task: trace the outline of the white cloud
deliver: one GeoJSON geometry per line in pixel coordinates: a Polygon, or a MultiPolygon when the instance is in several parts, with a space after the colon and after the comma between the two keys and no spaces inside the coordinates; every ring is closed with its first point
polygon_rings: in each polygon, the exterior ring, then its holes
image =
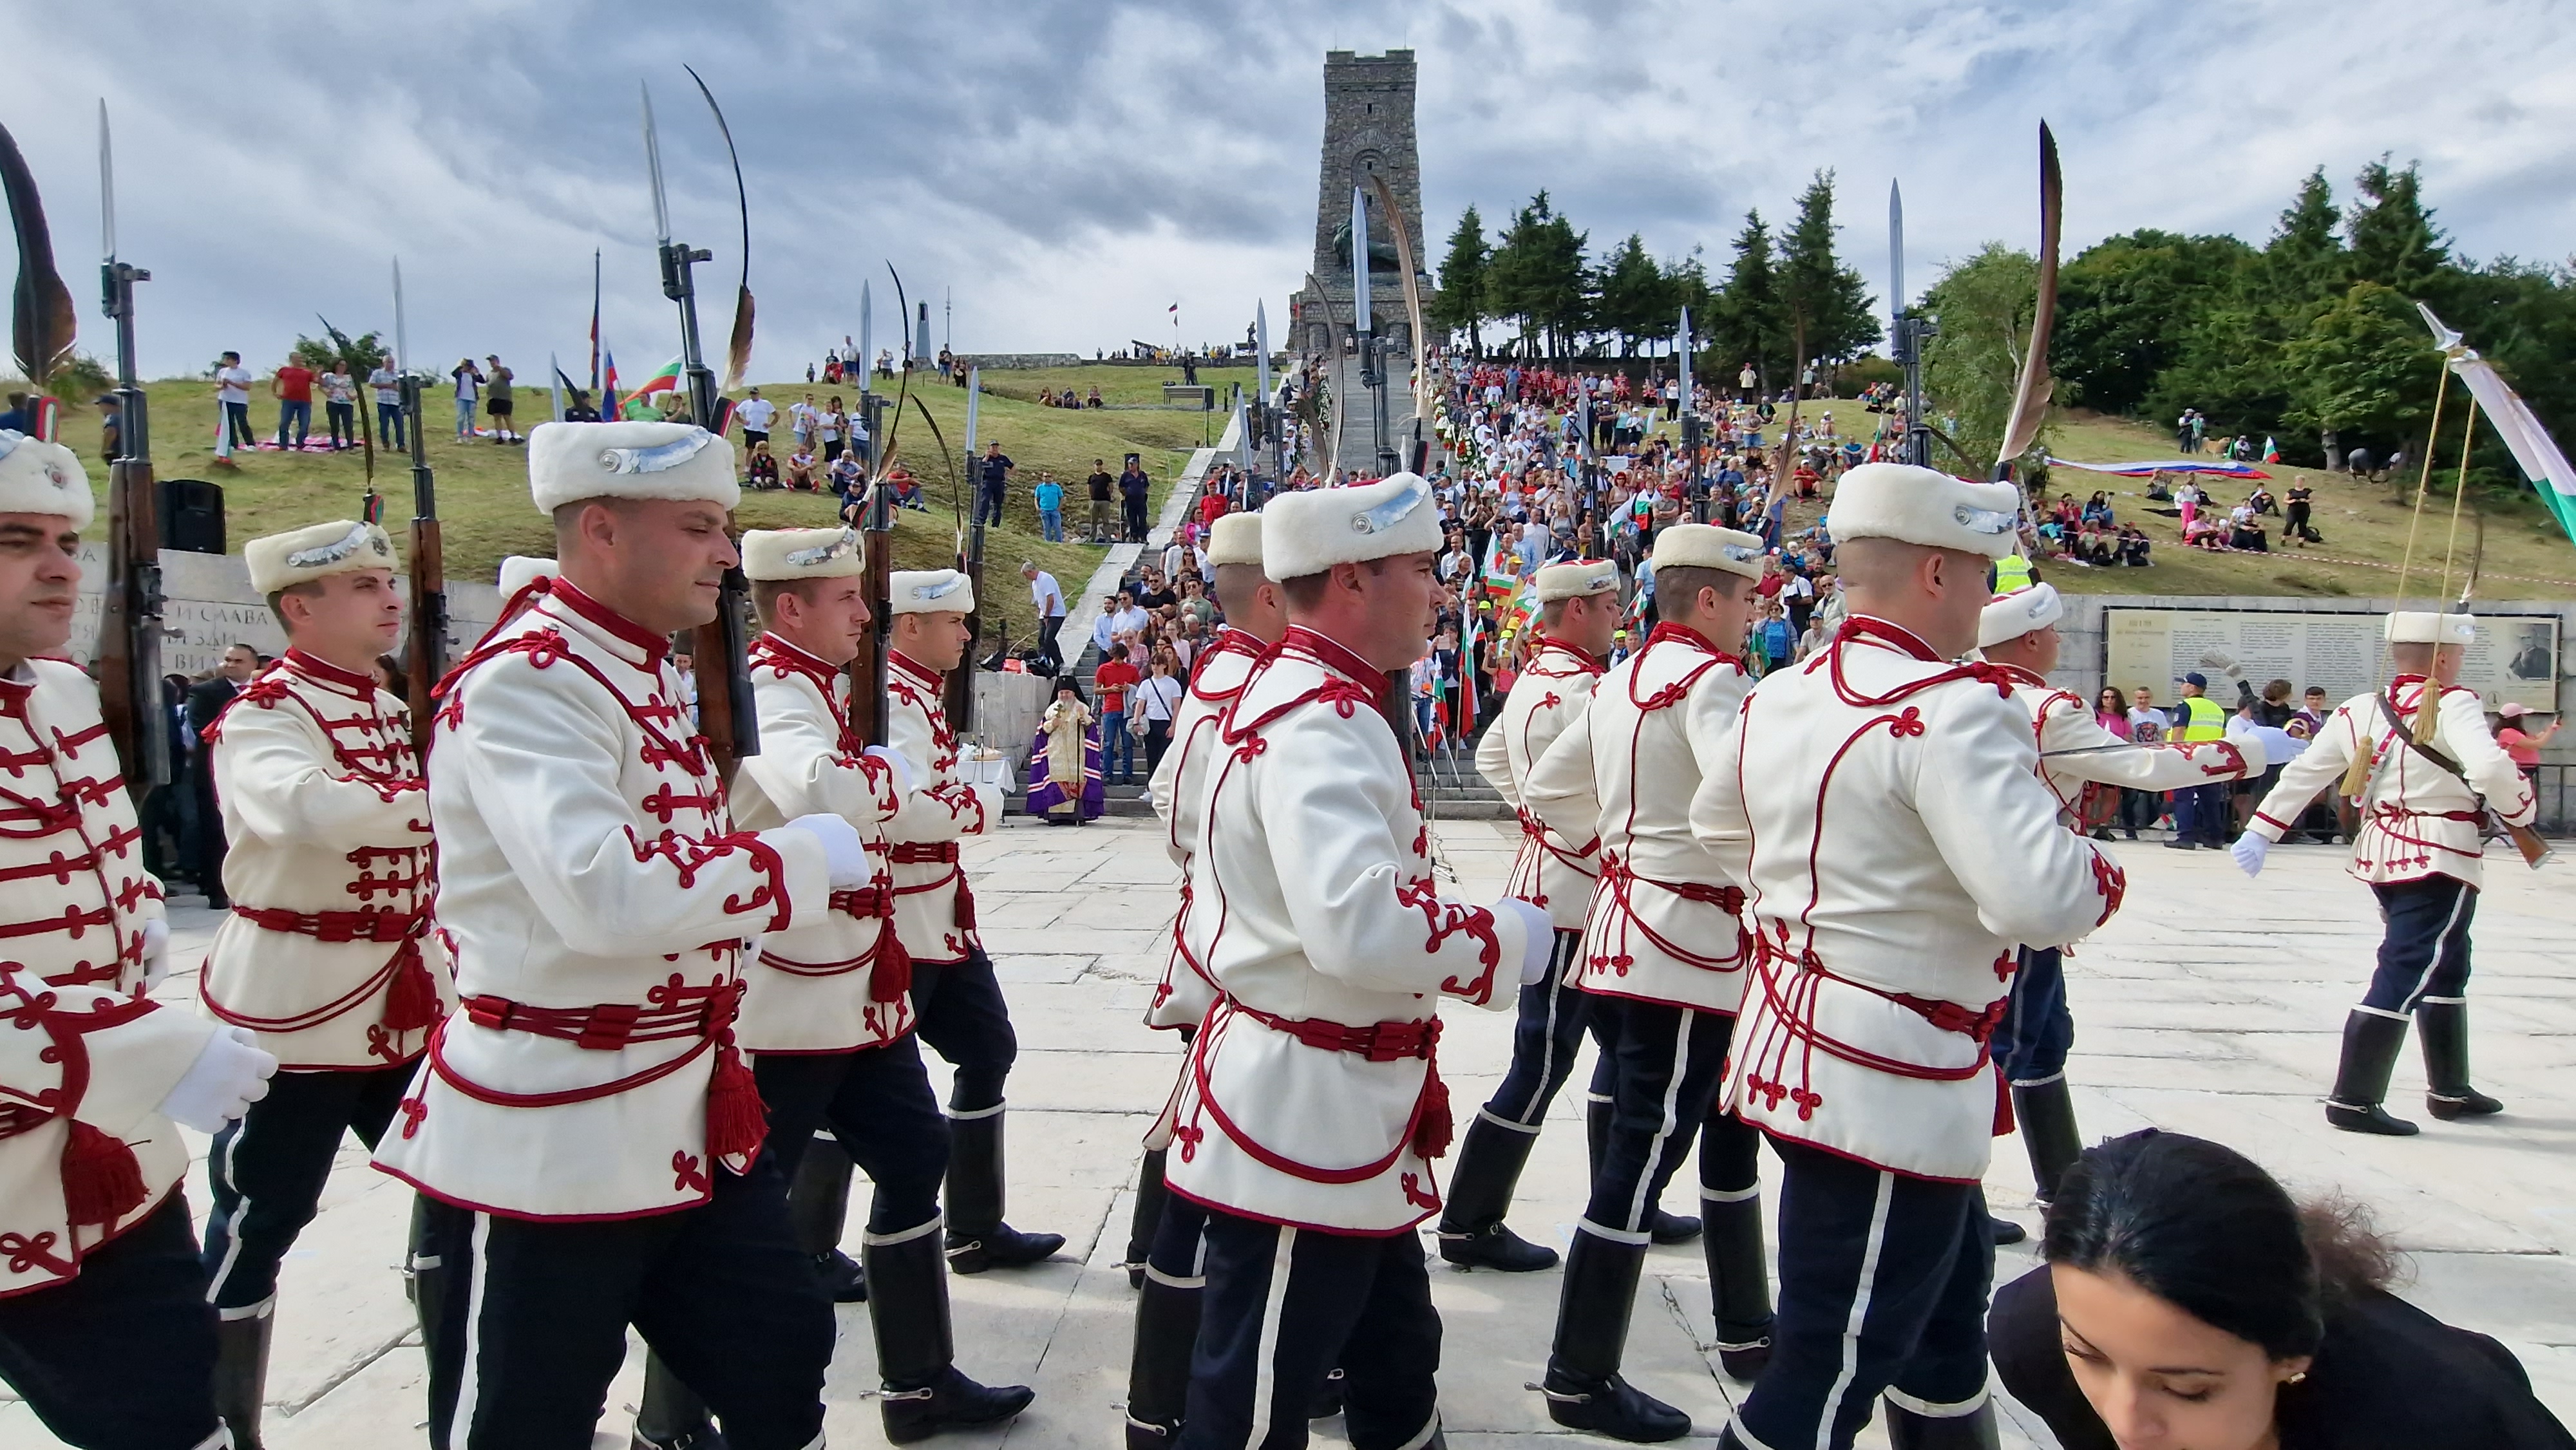
{"type": "MultiPolygon", "coordinates": [[[[1600,249],[1635,230],[1662,256],[1702,245],[1717,268],[1746,207],[1780,218],[1813,169],[1838,171],[1847,256],[1881,287],[1887,179],[1905,181],[1912,286],[1989,237],[2030,240],[2035,121],[2050,118],[2066,156],[2069,249],[2137,226],[2262,236],[2305,172],[2322,163],[2338,186],[2380,152],[2424,162],[2427,194],[2467,255],[2561,259],[2576,210],[2560,139],[2576,106],[2576,49],[2542,0],[2460,4],[2435,21],[2395,0],[2257,6],[2112,0],[2082,6],[1994,3],[1899,11],[1838,0],[1787,7],[1673,1],[1612,7],[1533,0],[1421,5],[1197,3],[730,6],[699,17],[623,6],[474,3],[352,11],[105,4],[79,11],[4,0],[0,19],[37,54],[0,108],[45,186],[67,282],[87,301],[95,209],[93,107],[104,94],[116,117],[123,250],[152,271],[140,323],[148,371],[192,370],[225,346],[271,361],[319,310],[346,327],[390,326],[387,260],[403,255],[416,351],[426,361],[497,351],[532,376],[548,350],[584,354],[591,249],[605,253],[608,335],[630,367],[674,351],[672,313],[656,288],[634,87],[652,81],[680,230],[719,255],[701,274],[708,332],[724,332],[737,253],[729,171],[681,62],[695,63],[728,107],[752,194],[760,372],[786,375],[855,326],[860,277],[875,278],[880,334],[893,335],[888,257],[933,308],[954,288],[961,348],[1084,352],[1167,335],[1167,305],[1181,301],[1188,342],[1236,339],[1261,296],[1278,324],[1308,262],[1323,50],[1414,46],[1421,64],[1420,135],[1430,252],[1470,200],[1492,221],[1543,186],[1600,249]]],[[[104,351],[106,324],[84,305],[84,346],[104,351]]]]}

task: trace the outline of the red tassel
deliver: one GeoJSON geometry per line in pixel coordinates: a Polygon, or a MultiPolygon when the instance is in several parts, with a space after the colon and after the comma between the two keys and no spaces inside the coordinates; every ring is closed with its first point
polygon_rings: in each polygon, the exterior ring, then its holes
{"type": "Polygon", "coordinates": [[[973,932],[976,928],[975,905],[971,890],[966,883],[961,870],[955,897],[953,921],[955,928],[962,932],[973,932]]]}
{"type": "Polygon", "coordinates": [[[1412,1141],[1413,1151],[1426,1160],[1443,1158],[1452,1142],[1453,1124],[1449,1092],[1437,1069],[1436,1061],[1428,1068],[1420,1104],[1420,1109],[1412,1141]]]}
{"type": "Polygon", "coordinates": [[[2008,1082],[2004,1076],[2000,1064],[1996,1064],[1996,1099],[1991,1136],[2000,1137],[2008,1135],[2015,1131],[2016,1117],[2008,1082]]]}
{"type": "Polygon", "coordinates": [[[754,1076],[730,1042],[718,1046],[716,1064],[708,1091],[706,1145],[710,1158],[749,1160],[757,1156],[766,1135],[765,1108],[754,1076]]]}
{"type": "Polygon", "coordinates": [[[417,940],[404,943],[402,958],[389,984],[381,1019],[382,1025],[397,1033],[424,1031],[436,1024],[440,1017],[440,1002],[435,978],[427,966],[417,940]]]}
{"type": "Polygon", "coordinates": [[[901,1000],[909,991],[912,979],[912,960],[902,944],[894,921],[890,916],[883,920],[870,976],[870,1000],[877,1003],[889,1003],[901,1000]]]}
{"type": "Polygon", "coordinates": [[[71,1120],[69,1138],[60,1161],[60,1174],[69,1223],[111,1226],[145,1202],[149,1194],[133,1150],[121,1140],[81,1121],[71,1120]]]}

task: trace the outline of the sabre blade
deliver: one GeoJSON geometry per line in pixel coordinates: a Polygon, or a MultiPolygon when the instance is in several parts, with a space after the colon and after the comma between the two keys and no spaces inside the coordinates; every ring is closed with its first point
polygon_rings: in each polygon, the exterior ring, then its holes
{"type": "Polygon", "coordinates": [[[642,119],[653,205],[655,213],[658,243],[667,245],[672,238],[656,126],[647,83],[639,82],[642,104],[642,119]]]}
{"type": "Polygon", "coordinates": [[[1904,288],[1904,247],[1903,212],[1900,183],[1892,178],[1889,202],[1889,246],[1891,273],[1890,303],[1892,324],[1900,325],[1906,311],[1906,296],[1904,288]]]}
{"type": "Polygon", "coordinates": [[[2047,370],[2047,354],[2056,309],[2062,217],[2062,182],[2058,154],[2052,131],[2044,120],[2040,127],[2041,254],[2038,284],[2030,336],[1997,464],[1998,475],[2006,464],[2020,457],[2036,438],[2054,385],[2047,370]]]}

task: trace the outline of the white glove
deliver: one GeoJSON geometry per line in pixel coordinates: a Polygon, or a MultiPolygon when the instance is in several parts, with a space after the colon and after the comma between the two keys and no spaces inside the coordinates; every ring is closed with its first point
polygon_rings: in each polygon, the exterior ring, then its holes
{"type": "Polygon", "coordinates": [[[1545,978],[1552,960],[1555,942],[1555,930],[1552,919],[1547,912],[1527,901],[1516,898],[1506,898],[1495,904],[1494,909],[1498,916],[1507,911],[1521,920],[1526,930],[1523,959],[1520,965],[1519,980],[1522,986],[1536,985],[1545,978]]]}
{"type": "Polygon", "coordinates": [[[144,924],[142,961],[145,969],[144,986],[147,992],[156,987],[168,977],[170,968],[169,932],[165,919],[152,917],[144,924]]]}
{"type": "Polygon", "coordinates": [[[835,890],[856,889],[870,884],[874,875],[862,838],[849,821],[835,814],[817,813],[798,817],[786,823],[784,829],[801,830],[815,838],[825,849],[830,885],[835,890]]]}
{"type": "Polygon", "coordinates": [[[2240,835],[2230,847],[2230,855],[2249,878],[2259,876],[2266,862],[2270,841],[2249,830],[2240,835]]]}
{"type": "Polygon", "coordinates": [[[157,1107],[161,1114],[189,1127],[212,1134],[245,1114],[249,1106],[269,1095],[269,1080],[278,1069],[278,1059],[256,1045],[256,1035],[248,1029],[227,1024],[216,1029],[184,1075],[157,1107]]]}
{"type": "Polygon", "coordinates": [[[868,757],[884,762],[892,773],[898,797],[908,795],[915,789],[915,779],[908,761],[901,753],[884,746],[868,746],[864,753],[868,757]]]}

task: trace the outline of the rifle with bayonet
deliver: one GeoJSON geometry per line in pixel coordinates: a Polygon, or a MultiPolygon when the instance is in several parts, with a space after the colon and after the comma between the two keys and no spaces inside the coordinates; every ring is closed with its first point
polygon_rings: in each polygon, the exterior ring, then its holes
{"type": "Polygon", "coordinates": [[[411,459],[414,511],[409,530],[409,593],[406,691],[415,746],[425,756],[431,745],[435,688],[446,672],[449,619],[443,572],[443,536],[436,506],[434,473],[426,457],[421,397],[427,380],[411,365],[399,261],[394,260],[392,276],[396,325],[395,347],[399,394],[411,459]]]}
{"type": "MultiPolygon", "coordinates": [[[[699,727],[720,777],[728,778],[737,759],[758,753],[758,724],[748,663],[748,582],[738,564],[723,572],[716,618],[695,630],[692,652],[700,663],[699,727]],[[721,669],[721,688],[704,687],[709,661],[721,669]]],[[[658,252],[663,292],[680,308],[682,362],[692,414],[699,426],[720,434],[724,426],[716,380],[702,356],[691,268],[695,263],[712,260],[713,252],[673,240],[648,87],[643,91],[643,123],[657,228],[658,252]]]]}
{"type": "Polygon", "coordinates": [[[117,257],[111,141],[104,100],[98,112],[102,193],[102,293],[104,314],[115,323],[118,376],[117,457],[109,464],[109,559],[96,661],[103,720],[125,766],[128,785],[138,798],[169,781],[168,716],[161,699],[162,596],[154,469],[151,461],[146,395],[137,378],[133,287],[151,274],[117,257]]]}

